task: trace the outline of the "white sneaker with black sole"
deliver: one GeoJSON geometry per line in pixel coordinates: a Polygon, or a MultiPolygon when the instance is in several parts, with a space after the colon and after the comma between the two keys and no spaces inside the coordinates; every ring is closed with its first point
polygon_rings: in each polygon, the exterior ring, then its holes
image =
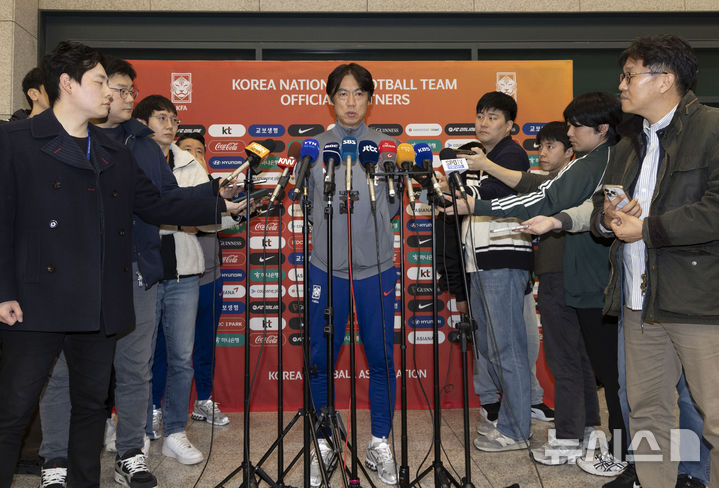
{"type": "Polygon", "coordinates": [[[140,449],[133,449],[124,454],[121,458],[116,456],[115,465],[114,478],[117,483],[127,488],[157,488],[158,485],[156,477],[151,473],[147,467],[145,456],[140,449]]]}
{"type": "Polygon", "coordinates": [[[66,488],[67,484],[67,462],[63,459],[55,459],[44,463],[41,469],[41,481],[40,488],[66,488]]]}
{"type": "Polygon", "coordinates": [[[220,410],[217,403],[208,398],[207,400],[195,400],[194,407],[191,416],[193,420],[204,421],[218,426],[227,425],[230,421],[227,415],[220,410]]]}
{"type": "Polygon", "coordinates": [[[531,418],[537,420],[541,421],[550,422],[554,420],[554,411],[544,403],[540,403],[538,404],[531,405],[531,418]]]}
{"type": "Polygon", "coordinates": [[[548,441],[542,446],[531,450],[532,456],[535,461],[544,465],[551,465],[574,464],[583,454],[582,444],[579,439],[557,439],[555,429],[548,429],[548,441]]]}
{"type": "Polygon", "coordinates": [[[505,451],[527,449],[529,446],[529,442],[522,440],[515,440],[504,435],[497,429],[494,429],[493,431],[474,439],[474,446],[479,450],[489,452],[501,452],[505,451]]]}
{"type": "Polygon", "coordinates": [[[490,421],[488,411],[484,407],[480,407],[479,412],[479,416],[480,418],[476,429],[478,433],[485,436],[496,430],[497,424],[497,417],[490,421]]]}
{"type": "Polygon", "coordinates": [[[188,439],[186,433],[183,431],[164,437],[162,449],[162,455],[173,458],[182,464],[189,465],[200,463],[204,458],[201,452],[193,446],[191,442],[188,439]]]}

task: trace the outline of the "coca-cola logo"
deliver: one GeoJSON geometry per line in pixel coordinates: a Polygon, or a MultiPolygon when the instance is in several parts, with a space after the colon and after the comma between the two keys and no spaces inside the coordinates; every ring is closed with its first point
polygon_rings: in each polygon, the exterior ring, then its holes
{"type": "Polygon", "coordinates": [[[279,228],[279,224],[278,221],[270,221],[265,224],[265,222],[256,222],[252,228],[251,231],[255,233],[272,232],[277,232],[279,228]]]}
{"type": "MultiPolygon", "coordinates": [[[[269,346],[277,347],[278,343],[278,335],[275,330],[271,332],[264,333],[262,332],[254,333],[250,333],[250,339],[249,344],[255,347],[264,345],[269,346]]],[[[286,346],[287,341],[283,334],[281,335],[282,339],[282,344],[286,346]]]]}
{"type": "Polygon", "coordinates": [[[210,151],[214,153],[223,152],[241,152],[244,148],[242,141],[226,140],[228,141],[212,141],[209,146],[210,151]]]}
{"type": "Polygon", "coordinates": [[[244,266],[246,260],[245,253],[232,250],[222,250],[222,264],[228,266],[244,266]]]}

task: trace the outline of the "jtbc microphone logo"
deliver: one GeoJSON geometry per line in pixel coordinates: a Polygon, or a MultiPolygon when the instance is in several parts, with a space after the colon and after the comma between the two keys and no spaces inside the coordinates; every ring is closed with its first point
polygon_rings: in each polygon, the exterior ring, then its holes
{"type": "Polygon", "coordinates": [[[242,143],[241,141],[213,141],[210,145],[210,152],[238,152],[242,151],[245,147],[241,147],[242,143]]]}
{"type": "Polygon", "coordinates": [[[377,146],[375,146],[367,144],[362,147],[362,152],[372,152],[378,154],[379,150],[377,146]]]}

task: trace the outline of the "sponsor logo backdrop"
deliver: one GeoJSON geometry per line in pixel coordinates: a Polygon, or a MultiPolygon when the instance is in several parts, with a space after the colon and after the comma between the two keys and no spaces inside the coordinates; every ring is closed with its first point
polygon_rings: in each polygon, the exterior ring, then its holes
{"type": "MultiPolygon", "coordinates": [[[[281,147],[260,166],[268,182],[260,187],[273,188],[281,171],[275,162],[284,156],[289,143],[319,134],[335,121],[333,109],[326,102],[325,88],[326,76],[340,62],[160,61],[133,61],[139,75],[136,85],[144,96],[157,93],[168,97],[176,104],[182,124],[179,131],[204,133],[207,144],[206,160],[213,175],[225,175],[244,162],[246,144],[269,137],[282,142],[281,147]]],[[[277,211],[265,222],[265,217],[256,217],[250,224],[250,243],[245,242],[244,225],[237,225],[222,235],[223,275],[225,279],[225,295],[217,340],[215,398],[227,410],[242,410],[244,394],[243,385],[244,344],[249,343],[252,368],[260,356],[260,366],[250,403],[255,410],[275,410],[277,393],[277,344],[282,341],[285,372],[285,409],[301,407],[301,372],[302,254],[301,211],[284,196],[281,227],[277,211]],[[283,320],[277,320],[277,300],[282,297],[283,320]],[[249,278],[243,273],[248,256],[251,264],[249,278]],[[245,324],[244,311],[250,306],[250,324],[245,324]],[[283,258],[276,257],[279,248],[283,258]]],[[[435,167],[440,167],[437,154],[444,146],[457,146],[474,138],[473,124],[477,99],[486,91],[499,90],[516,97],[520,109],[512,136],[528,150],[533,165],[537,165],[537,153],[533,149],[533,138],[545,122],[562,119],[562,112],[572,95],[572,61],[412,62],[365,62],[361,63],[373,73],[377,87],[366,120],[374,128],[408,143],[427,142],[435,153],[435,167]]],[[[430,250],[431,222],[427,208],[418,208],[416,218],[409,214],[405,196],[405,256],[395,253],[396,266],[404,259],[407,290],[396,290],[406,298],[408,361],[408,396],[410,408],[425,408],[420,386],[430,392],[432,381],[431,257],[430,250]]],[[[459,345],[450,341],[458,317],[454,302],[448,294],[441,294],[439,307],[440,373],[443,406],[461,407],[461,378],[459,345]]],[[[348,350],[343,346],[336,374],[338,408],[348,408],[349,389],[348,350]]],[[[367,366],[363,354],[358,354],[358,405],[367,408],[367,366]]],[[[537,374],[545,389],[547,403],[553,404],[553,382],[540,352],[537,374]]],[[[399,369],[399,306],[395,307],[395,365],[399,369]]],[[[471,395],[473,406],[478,406],[477,396],[471,395]]],[[[393,227],[399,236],[398,220],[393,227]]]]}

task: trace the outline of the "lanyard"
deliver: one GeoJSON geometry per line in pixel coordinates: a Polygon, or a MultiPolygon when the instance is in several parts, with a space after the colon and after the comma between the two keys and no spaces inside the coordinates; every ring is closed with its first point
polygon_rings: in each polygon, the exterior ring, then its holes
{"type": "Polygon", "coordinates": [[[87,144],[86,157],[88,161],[90,160],[91,150],[91,143],[89,129],[88,132],[88,139],[87,144]]]}

